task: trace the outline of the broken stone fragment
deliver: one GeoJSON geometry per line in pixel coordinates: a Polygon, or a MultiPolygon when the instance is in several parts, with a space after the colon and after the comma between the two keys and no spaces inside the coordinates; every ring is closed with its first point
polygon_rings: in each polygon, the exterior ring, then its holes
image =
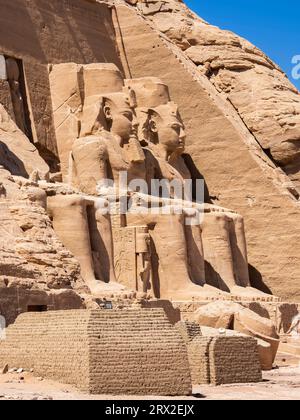
{"type": "Polygon", "coordinates": [[[9,367],[7,363],[3,368],[2,367],[1,374],[3,374],[3,375],[7,373],[8,373],[9,367]]]}

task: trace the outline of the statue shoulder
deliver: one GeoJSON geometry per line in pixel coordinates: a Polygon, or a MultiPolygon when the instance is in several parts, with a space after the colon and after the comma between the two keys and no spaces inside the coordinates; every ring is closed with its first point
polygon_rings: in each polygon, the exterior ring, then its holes
{"type": "Polygon", "coordinates": [[[106,155],[107,153],[107,137],[101,133],[100,135],[91,135],[79,138],[74,141],[72,149],[75,153],[79,150],[88,150],[92,151],[97,152],[98,155],[106,155]]]}

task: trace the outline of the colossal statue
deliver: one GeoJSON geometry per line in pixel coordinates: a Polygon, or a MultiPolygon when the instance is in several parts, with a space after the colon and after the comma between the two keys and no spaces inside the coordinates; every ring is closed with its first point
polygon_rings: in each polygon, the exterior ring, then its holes
{"type": "MultiPolygon", "coordinates": [[[[250,282],[248,269],[247,252],[243,218],[233,211],[209,204],[187,202],[183,204],[187,208],[192,208],[197,212],[204,213],[203,217],[198,216],[199,222],[194,227],[192,223],[185,223],[185,233],[190,277],[194,283],[198,284],[200,279],[236,296],[247,297],[262,297],[264,294],[250,287],[250,282]]],[[[140,121],[140,132],[141,141],[148,146],[144,149],[146,157],[146,170],[149,179],[166,179],[170,182],[176,180],[184,186],[184,181],[193,178],[184,158],[185,142],[184,126],[181,119],[176,105],[170,101],[168,89],[158,78],[142,78],[125,81],[126,85],[134,90],[138,105],[137,113],[140,121]]]]}
{"type": "MultiPolygon", "coordinates": [[[[97,194],[99,183],[111,179],[118,190],[120,183],[120,173],[126,173],[126,189],[128,184],[135,180],[144,181],[148,178],[144,153],[137,138],[137,123],[134,109],[135,102],[130,89],[126,88],[121,92],[95,96],[93,105],[90,100],[88,107],[83,109],[82,128],[82,136],[74,142],[72,149],[73,182],[82,192],[92,195],[97,194]]],[[[130,207],[128,214],[123,214],[123,227],[120,221],[120,228],[131,227],[139,232],[140,228],[151,229],[151,235],[160,263],[159,284],[152,284],[152,288],[156,296],[168,298],[185,299],[215,297],[222,294],[219,290],[204,284],[202,288],[190,281],[185,241],[184,216],[176,213],[175,208],[170,208],[170,214],[154,214],[143,210],[137,214],[130,207]],[[161,272],[166,272],[166,276],[161,277],[161,272]]],[[[143,255],[136,249],[138,267],[137,271],[142,280],[144,293],[149,287],[149,252],[145,243],[143,255]]],[[[199,286],[204,276],[197,278],[199,286]]]]}
{"type": "Polygon", "coordinates": [[[185,180],[192,178],[184,153],[185,133],[176,105],[171,102],[167,86],[157,79],[151,78],[127,80],[124,86],[120,86],[120,72],[114,66],[94,65],[93,70],[93,79],[98,90],[92,93],[90,81],[82,85],[90,92],[84,91],[84,101],[80,118],[80,137],[71,141],[69,175],[68,179],[84,196],[77,198],[56,196],[49,200],[54,222],[62,240],[81,262],[84,276],[91,289],[100,291],[102,284],[116,283],[116,267],[121,274],[118,278],[128,279],[115,289],[124,290],[124,283],[127,288],[145,292],[150,291],[157,297],[178,300],[199,300],[236,297],[253,299],[269,297],[250,287],[243,218],[232,211],[210,204],[193,202],[192,198],[183,200],[171,194],[167,201],[149,189],[153,180],[177,181],[183,186],[185,180]],[[73,227],[66,229],[67,223],[62,217],[62,207],[66,207],[70,220],[74,211],[73,227]],[[77,234],[77,238],[72,238],[72,231],[78,224],[77,234]],[[125,240],[115,256],[119,240],[125,240]],[[139,188],[141,184],[147,187],[146,193],[139,188]],[[135,255],[126,259],[126,252],[135,255]],[[103,199],[98,201],[97,195],[103,199]],[[122,209],[125,200],[126,206],[122,209]]]}

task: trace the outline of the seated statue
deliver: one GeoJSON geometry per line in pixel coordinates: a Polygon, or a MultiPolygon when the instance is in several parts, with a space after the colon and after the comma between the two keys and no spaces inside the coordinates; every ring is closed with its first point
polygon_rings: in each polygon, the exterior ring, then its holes
{"type": "MultiPolygon", "coordinates": [[[[137,137],[137,123],[134,108],[135,104],[131,97],[129,88],[124,91],[95,97],[95,103],[83,112],[82,136],[75,141],[72,148],[73,184],[86,194],[95,195],[99,190],[99,184],[105,180],[112,180],[118,190],[121,172],[127,174],[127,185],[137,179],[147,181],[146,159],[137,137]]],[[[198,285],[193,283],[190,279],[186,248],[186,241],[184,229],[184,216],[176,213],[175,208],[170,208],[170,214],[153,214],[149,212],[137,215],[130,213],[123,215],[123,226],[148,226],[151,230],[151,237],[159,257],[160,267],[168,267],[167,275],[168,279],[162,277],[159,285],[151,285],[157,297],[182,299],[203,298],[220,296],[224,294],[216,288],[201,283],[203,275],[197,279],[198,285]],[[165,255],[168,248],[171,255],[165,255]]],[[[140,259],[141,265],[140,275],[143,283],[143,292],[149,287],[149,252],[143,252],[140,259]]]]}
{"type": "Polygon", "coordinates": [[[155,79],[147,78],[127,81],[122,91],[98,92],[85,103],[81,120],[81,135],[73,143],[71,155],[72,184],[85,195],[73,197],[59,196],[49,200],[56,230],[60,231],[61,239],[80,261],[84,277],[93,291],[101,290],[102,285],[111,283],[121,290],[123,286],[115,284],[114,246],[112,236],[112,218],[118,220],[120,228],[134,228],[136,236],[136,268],[143,292],[152,291],[156,297],[177,300],[231,299],[231,295],[254,298],[266,297],[258,291],[250,288],[247,260],[246,242],[242,217],[232,211],[213,205],[181,200],[174,196],[166,202],[158,195],[150,193],[142,194],[139,189],[131,188],[137,180],[151,185],[151,179],[172,181],[190,179],[191,175],[184,158],[184,144],[185,136],[182,122],[175,105],[171,103],[167,88],[155,79]],[[113,201],[117,212],[112,217],[110,198],[110,189],[105,187],[109,180],[114,187],[112,197],[124,195],[129,204],[125,212],[120,210],[120,202],[113,201]],[[65,220],[60,220],[63,207],[67,209],[65,220]],[[138,141],[138,119],[143,132],[138,141]],[[147,83],[147,94],[143,99],[144,79],[147,83]],[[121,177],[126,173],[126,185],[121,177]],[[98,201],[97,195],[102,196],[103,200],[98,201]],[[152,207],[154,202],[155,212],[152,207]]]}
{"type": "MultiPolygon", "coordinates": [[[[243,218],[233,211],[210,204],[201,204],[184,202],[185,208],[192,208],[198,212],[204,212],[204,217],[198,216],[199,223],[185,223],[185,232],[189,271],[189,276],[194,283],[199,284],[199,280],[215,285],[220,289],[231,293],[236,296],[253,298],[267,296],[255,289],[251,288],[248,269],[247,252],[243,218]]],[[[184,127],[176,105],[170,101],[167,87],[160,80],[153,78],[144,78],[125,81],[127,85],[135,91],[138,107],[137,113],[139,116],[141,129],[140,131],[141,141],[145,144],[146,168],[148,179],[165,179],[171,182],[175,180],[184,185],[184,180],[191,179],[191,173],[184,158],[185,144],[185,136],[184,127]]],[[[167,256],[160,261],[164,266],[164,271],[167,277],[169,273],[168,264],[172,265],[167,256]]],[[[168,254],[169,250],[164,251],[168,254]]]]}

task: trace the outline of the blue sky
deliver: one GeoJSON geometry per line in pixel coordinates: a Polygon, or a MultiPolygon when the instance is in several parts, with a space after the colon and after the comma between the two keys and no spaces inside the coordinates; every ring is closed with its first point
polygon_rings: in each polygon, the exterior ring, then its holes
{"type": "MultiPolygon", "coordinates": [[[[231,30],[247,39],[261,49],[284,70],[293,83],[300,89],[300,77],[297,81],[292,78],[292,71],[296,64],[292,64],[292,57],[298,55],[300,60],[300,1],[293,0],[201,0],[185,0],[186,4],[204,19],[210,23],[225,29],[231,30]]],[[[300,74],[300,67],[296,74],[300,74]]]]}

